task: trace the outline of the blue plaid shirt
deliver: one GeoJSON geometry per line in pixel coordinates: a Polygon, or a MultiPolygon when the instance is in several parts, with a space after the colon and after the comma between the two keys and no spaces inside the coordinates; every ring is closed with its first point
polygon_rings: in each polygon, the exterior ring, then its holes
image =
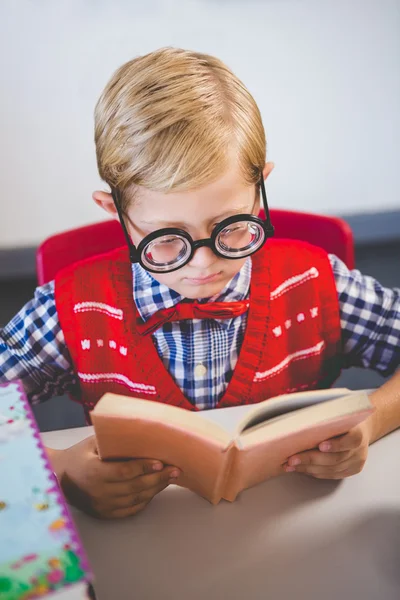
{"type": "MultiPolygon", "coordinates": [[[[0,332],[0,383],[17,378],[22,380],[32,402],[37,403],[68,392],[79,396],[79,386],[58,320],[55,302],[54,281],[36,289],[35,297],[0,332]]],[[[243,341],[247,318],[246,314],[231,320],[198,320],[167,323],[153,334],[158,353],[168,371],[188,399],[200,409],[213,408],[225,391],[233,373],[243,341]]],[[[342,333],[344,366],[360,366],[373,369],[386,376],[392,374],[400,364],[400,290],[383,288],[375,279],[363,275],[357,270],[350,271],[337,257],[329,255],[337,287],[342,333]]],[[[154,279],[138,265],[133,265],[133,298],[141,316],[145,321],[157,310],[175,305],[182,299],[180,295],[154,279]]],[[[251,260],[249,259],[220,295],[211,299],[219,301],[238,301],[248,298],[251,278],[251,260]]]]}

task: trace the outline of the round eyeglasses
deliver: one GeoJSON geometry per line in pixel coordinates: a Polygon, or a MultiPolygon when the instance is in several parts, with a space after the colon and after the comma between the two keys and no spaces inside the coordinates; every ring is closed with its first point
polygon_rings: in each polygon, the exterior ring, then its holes
{"type": "Polygon", "coordinates": [[[252,255],[264,245],[268,238],[273,237],[274,229],[270,221],[268,206],[263,179],[261,178],[260,185],[266,219],[264,220],[252,214],[242,214],[233,216],[223,220],[214,228],[210,238],[194,241],[188,232],[178,228],[163,228],[152,233],[143,238],[137,248],[133,245],[123,217],[118,194],[114,189],[112,193],[115,205],[129,246],[131,262],[138,263],[149,272],[158,273],[169,273],[181,268],[191,261],[196,250],[203,246],[208,247],[219,257],[227,259],[239,259],[252,255]]]}

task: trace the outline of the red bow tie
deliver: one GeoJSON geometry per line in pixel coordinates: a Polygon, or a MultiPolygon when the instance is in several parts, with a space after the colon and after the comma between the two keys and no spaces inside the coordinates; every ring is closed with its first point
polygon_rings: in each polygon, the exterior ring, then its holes
{"type": "Polygon", "coordinates": [[[146,335],[155,331],[167,322],[191,319],[230,319],[244,314],[249,309],[249,300],[235,302],[217,302],[200,304],[196,302],[182,302],[170,308],[162,309],[153,314],[144,324],[139,318],[137,324],[137,330],[142,335],[146,335]]]}

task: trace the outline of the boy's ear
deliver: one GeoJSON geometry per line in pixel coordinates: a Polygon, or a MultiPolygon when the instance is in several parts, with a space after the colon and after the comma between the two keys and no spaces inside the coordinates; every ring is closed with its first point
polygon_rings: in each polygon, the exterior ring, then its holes
{"type": "Polygon", "coordinates": [[[275,166],[273,162],[266,162],[263,170],[263,174],[264,182],[270,174],[274,168],[274,166],[275,166]]]}
{"type": "Polygon", "coordinates": [[[96,191],[92,193],[92,197],[96,204],[104,210],[113,218],[118,219],[118,215],[111,193],[103,191],[96,191]]]}

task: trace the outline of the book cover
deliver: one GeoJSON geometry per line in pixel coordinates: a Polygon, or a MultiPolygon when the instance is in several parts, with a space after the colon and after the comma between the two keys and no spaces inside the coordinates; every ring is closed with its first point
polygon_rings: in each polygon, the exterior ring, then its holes
{"type": "Polygon", "coordinates": [[[20,381],[0,385],[0,600],[26,600],[60,593],[67,587],[71,593],[78,587],[87,588],[83,584],[91,580],[90,569],[64,499],[52,470],[33,415],[20,381]]]}

